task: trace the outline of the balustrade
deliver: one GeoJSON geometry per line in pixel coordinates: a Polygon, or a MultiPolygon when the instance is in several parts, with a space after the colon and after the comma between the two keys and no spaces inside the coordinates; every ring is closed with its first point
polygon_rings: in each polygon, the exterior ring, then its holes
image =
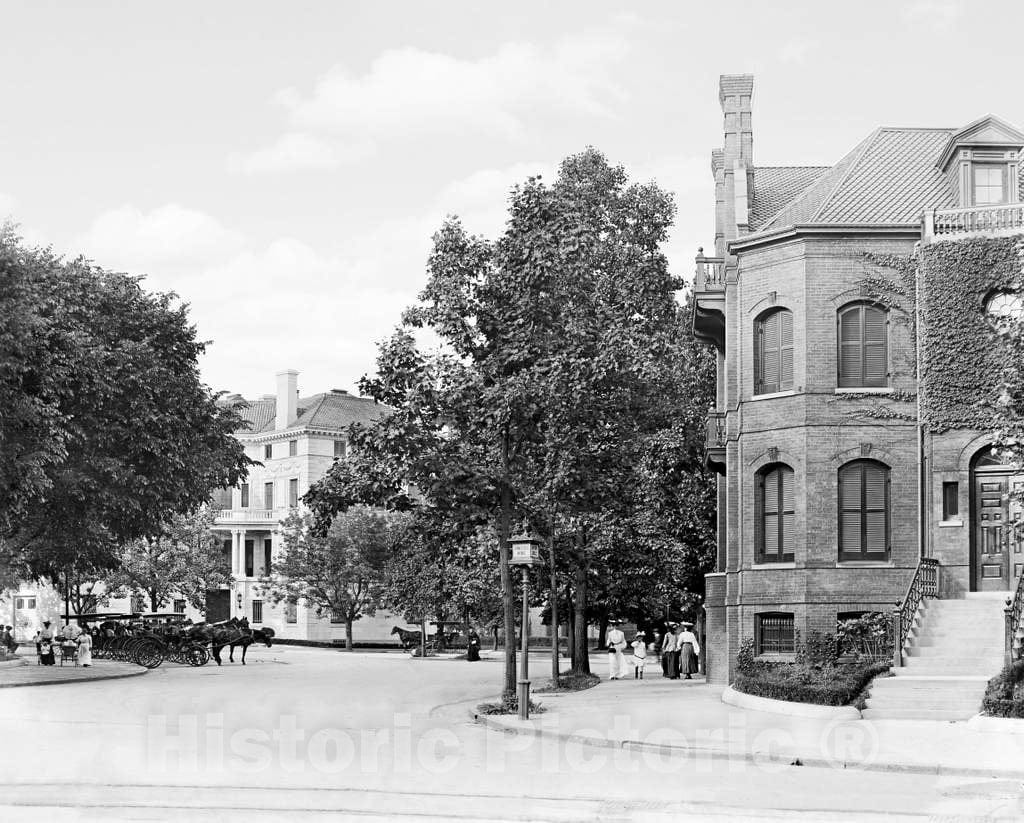
{"type": "Polygon", "coordinates": [[[1005,612],[1005,663],[1009,664],[1022,657],[1022,649],[1018,641],[1018,634],[1022,628],[1022,613],[1024,613],[1024,574],[1021,573],[1013,596],[1007,600],[1005,612]]]}
{"type": "Polygon", "coordinates": [[[926,240],[934,241],[955,239],[959,236],[978,235],[1006,235],[1024,232],[1024,203],[1014,203],[1002,205],[983,206],[961,209],[949,209],[926,212],[924,234],[926,240]]]}
{"type": "Polygon", "coordinates": [[[695,291],[725,291],[725,263],[724,258],[710,258],[704,257],[701,248],[696,258],[695,291]]]}

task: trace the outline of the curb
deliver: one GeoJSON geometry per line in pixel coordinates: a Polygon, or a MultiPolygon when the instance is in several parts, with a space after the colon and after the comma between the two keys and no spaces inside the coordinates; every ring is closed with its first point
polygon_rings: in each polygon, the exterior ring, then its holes
{"type": "Polygon", "coordinates": [[[967,728],[982,733],[996,733],[1003,734],[1024,735],[1024,719],[994,717],[980,714],[976,714],[967,721],[967,728]]]}
{"type": "Polygon", "coordinates": [[[18,683],[0,683],[0,689],[7,688],[19,688],[39,686],[62,685],[135,677],[147,674],[150,670],[143,667],[138,667],[138,671],[132,671],[104,674],[99,674],[71,679],[55,679],[18,683]]]}
{"type": "Polygon", "coordinates": [[[566,743],[575,743],[605,748],[654,753],[664,756],[687,758],[694,757],[705,757],[718,761],[744,761],[760,765],[767,762],[792,766],[798,761],[801,766],[839,770],[854,769],[862,771],[981,778],[1001,778],[1024,779],[1024,770],[975,768],[878,761],[871,762],[845,761],[818,756],[806,756],[795,754],[780,755],[769,752],[731,751],[727,749],[684,745],[654,744],[635,741],[593,737],[579,734],[550,732],[533,725],[526,727],[506,724],[487,715],[479,715],[471,710],[469,715],[478,724],[495,731],[518,735],[553,738],[566,743]]]}
{"type": "Polygon", "coordinates": [[[862,716],[860,711],[852,706],[825,706],[778,700],[751,695],[737,691],[731,686],[726,686],[721,696],[721,702],[748,710],[814,719],[848,720],[859,720],[862,716]]]}

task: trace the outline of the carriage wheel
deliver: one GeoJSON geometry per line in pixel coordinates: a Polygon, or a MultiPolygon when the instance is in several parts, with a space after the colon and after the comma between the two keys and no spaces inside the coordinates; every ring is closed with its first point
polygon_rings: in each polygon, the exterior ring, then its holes
{"type": "Polygon", "coordinates": [[[152,669],[160,666],[164,659],[164,655],[163,650],[159,644],[153,641],[140,641],[134,650],[132,657],[134,662],[147,668],[152,669]]]}
{"type": "Polygon", "coordinates": [[[204,645],[197,643],[193,643],[185,649],[184,656],[188,664],[195,667],[203,666],[210,661],[210,653],[204,645]]]}

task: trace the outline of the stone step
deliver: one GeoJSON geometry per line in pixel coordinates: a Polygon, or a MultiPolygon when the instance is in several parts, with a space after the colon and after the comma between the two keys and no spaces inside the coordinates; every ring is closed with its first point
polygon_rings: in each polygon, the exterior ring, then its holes
{"type": "Polygon", "coordinates": [[[934,662],[930,660],[924,661],[920,658],[905,658],[905,666],[892,669],[894,676],[899,677],[907,675],[932,676],[947,676],[970,675],[982,677],[987,680],[994,676],[1000,671],[1001,666],[988,663],[982,665],[977,664],[954,662],[944,663],[934,662]]]}
{"type": "Polygon", "coordinates": [[[956,710],[908,709],[875,709],[867,708],[862,711],[862,718],[870,720],[918,720],[949,721],[966,720],[979,712],[977,710],[968,712],[956,710]]]}
{"type": "Polygon", "coordinates": [[[939,674],[922,672],[918,670],[911,670],[904,667],[895,667],[890,670],[894,678],[876,679],[872,684],[887,683],[896,678],[927,683],[938,681],[944,681],[964,683],[977,682],[986,683],[991,679],[991,675],[970,673],[966,674],[955,674],[943,673],[939,674]]]}
{"type": "MultiPolygon", "coordinates": [[[[924,643],[916,643],[906,651],[909,656],[928,658],[947,658],[955,656],[961,656],[956,650],[952,648],[950,643],[940,643],[932,641],[924,643]]],[[[1003,651],[1002,645],[991,644],[983,645],[977,645],[967,644],[972,656],[976,656],[987,659],[991,659],[1002,655],[1003,651]]]]}
{"type": "MultiPolygon", "coordinates": [[[[964,598],[968,601],[981,600],[997,600],[1001,603],[1005,603],[1005,599],[1013,597],[1013,592],[1009,591],[989,591],[985,592],[967,592],[964,598]]],[[[958,602],[956,601],[940,601],[943,602],[958,602]]]]}
{"type": "Polygon", "coordinates": [[[866,700],[865,708],[869,710],[883,710],[897,712],[917,711],[923,708],[928,711],[954,712],[964,716],[969,717],[980,712],[982,700],[980,696],[976,698],[959,699],[939,698],[928,701],[926,705],[919,697],[908,699],[870,698],[866,700]]]}

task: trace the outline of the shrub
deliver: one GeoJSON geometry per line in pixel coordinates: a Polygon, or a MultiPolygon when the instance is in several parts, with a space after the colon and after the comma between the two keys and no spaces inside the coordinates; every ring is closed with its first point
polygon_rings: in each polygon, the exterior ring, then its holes
{"type": "Polygon", "coordinates": [[[838,622],[836,639],[838,653],[843,654],[851,654],[861,660],[883,660],[891,658],[893,650],[889,615],[881,612],[870,612],[859,617],[838,622]]]}
{"type": "MultiPolygon", "coordinates": [[[[514,714],[518,714],[518,699],[517,695],[506,695],[499,702],[493,703],[482,703],[477,706],[477,713],[483,715],[514,714]]],[[[529,700],[529,709],[531,714],[544,712],[547,710],[542,704],[529,700]]]]}
{"type": "Polygon", "coordinates": [[[742,642],[737,658],[737,675],[732,685],[737,690],[751,695],[786,701],[835,706],[853,704],[872,679],[888,670],[889,662],[857,661],[846,663],[836,661],[836,638],[813,631],[805,643],[797,640],[795,662],[759,660],[755,655],[753,639],[742,642]]]}
{"type": "Polygon", "coordinates": [[[988,682],[982,704],[983,710],[991,716],[1009,718],[1024,718],[1024,660],[1019,660],[1008,665],[997,675],[988,682]]]}
{"type": "Polygon", "coordinates": [[[594,674],[581,674],[569,672],[560,673],[557,684],[549,680],[547,685],[534,690],[534,693],[546,693],[562,691],[579,691],[588,689],[597,685],[601,682],[600,677],[594,674]]]}

